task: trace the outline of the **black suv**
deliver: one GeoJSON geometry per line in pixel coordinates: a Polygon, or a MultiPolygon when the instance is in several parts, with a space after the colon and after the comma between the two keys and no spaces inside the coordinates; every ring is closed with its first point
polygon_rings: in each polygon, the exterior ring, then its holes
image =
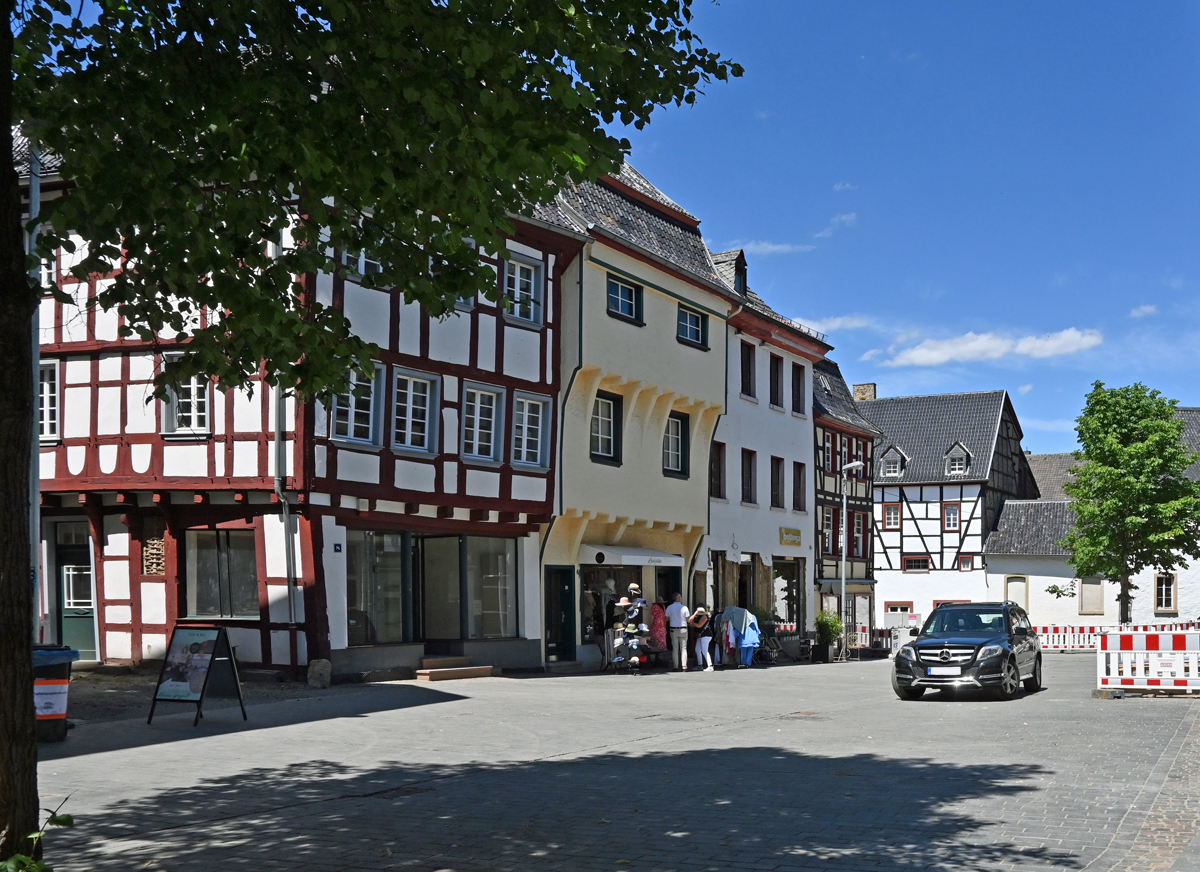
{"type": "Polygon", "coordinates": [[[1042,658],[1039,641],[1024,610],[1012,602],[947,604],[936,607],[919,633],[914,628],[909,634],[918,637],[898,650],[894,663],[891,686],[902,700],[918,700],[929,688],[991,687],[1002,700],[1016,697],[1022,681],[1027,692],[1040,690],[1042,682],[1042,658]]]}

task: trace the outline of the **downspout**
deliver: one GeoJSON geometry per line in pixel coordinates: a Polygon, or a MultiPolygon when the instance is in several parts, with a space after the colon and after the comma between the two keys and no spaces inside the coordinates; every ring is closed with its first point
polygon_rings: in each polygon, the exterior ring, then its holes
{"type": "MultiPolygon", "coordinates": [[[[728,332],[731,320],[739,314],[744,308],[744,303],[726,317],[725,347],[724,387],[725,409],[729,406],[729,340],[728,332]]],[[[707,515],[707,535],[711,536],[712,532],[711,517],[711,493],[706,501],[707,515]]],[[[710,438],[708,456],[709,468],[711,468],[713,438],[710,438]]],[[[726,415],[721,413],[714,424],[713,433],[714,438],[721,419],[726,415]]],[[[694,560],[698,559],[699,545],[694,560]]],[[[717,607],[718,603],[714,602],[712,606],[717,607]]]]}
{"type": "MultiPolygon", "coordinates": [[[[41,548],[40,513],[40,438],[39,415],[37,411],[30,417],[32,421],[28,478],[28,505],[30,576],[32,591],[31,631],[35,645],[41,642],[39,628],[41,610],[39,585],[41,548]]],[[[40,217],[40,200],[41,156],[35,143],[29,139],[29,175],[28,190],[30,223],[40,217]]],[[[34,309],[30,320],[32,397],[40,403],[40,306],[34,309]]],[[[32,226],[28,233],[27,254],[35,252],[38,231],[36,226],[32,226]]],[[[40,286],[40,266],[34,266],[29,273],[40,286]]],[[[59,383],[57,378],[55,384],[56,391],[59,383]]]]}
{"type": "Polygon", "coordinates": [[[298,651],[295,596],[297,583],[296,576],[293,530],[290,515],[290,505],[284,487],[286,464],[286,444],[284,438],[284,420],[286,409],[286,395],[281,385],[276,385],[275,427],[274,436],[275,462],[274,491],[279,501],[284,529],[285,562],[287,581],[288,613],[288,622],[290,642],[290,665],[294,671],[298,666],[298,651]]]}

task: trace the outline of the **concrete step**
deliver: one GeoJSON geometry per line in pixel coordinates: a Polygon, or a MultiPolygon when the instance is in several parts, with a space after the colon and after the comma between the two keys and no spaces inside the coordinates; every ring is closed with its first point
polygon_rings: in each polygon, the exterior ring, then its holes
{"type": "Polygon", "coordinates": [[[470,658],[465,656],[437,656],[425,657],[420,660],[420,669],[430,669],[453,668],[465,667],[470,665],[470,658]]]}
{"type": "Polygon", "coordinates": [[[461,666],[459,667],[423,669],[418,669],[416,673],[417,679],[421,681],[432,681],[489,677],[494,674],[493,666],[461,666]]]}
{"type": "Polygon", "coordinates": [[[552,674],[563,674],[578,673],[583,671],[584,665],[582,661],[553,661],[545,663],[545,672],[552,674]]]}

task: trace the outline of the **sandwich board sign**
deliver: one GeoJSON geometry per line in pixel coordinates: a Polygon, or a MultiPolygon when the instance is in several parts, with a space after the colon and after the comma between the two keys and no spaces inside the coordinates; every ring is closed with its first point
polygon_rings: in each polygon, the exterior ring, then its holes
{"type": "Polygon", "coordinates": [[[247,719],[236,666],[224,626],[176,626],[173,631],[157,684],[147,724],[151,723],[158,702],[179,702],[196,705],[195,727],[201,718],[203,701],[207,695],[222,697],[237,697],[244,719],[247,719]]]}

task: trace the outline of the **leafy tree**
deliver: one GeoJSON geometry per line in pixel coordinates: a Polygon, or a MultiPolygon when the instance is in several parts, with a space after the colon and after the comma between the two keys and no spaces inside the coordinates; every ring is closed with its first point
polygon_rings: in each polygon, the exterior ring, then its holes
{"type": "MultiPolygon", "coordinates": [[[[309,396],[338,388],[352,365],[364,366],[373,349],[352,336],[344,317],[316,301],[303,276],[343,269],[334,256],[367,251],[380,267],[364,283],[396,287],[437,314],[468,293],[497,294],[494,273],[479,264],[475,249],[500,250],[510,215],[551,199],[562,180],[594,178],[615,168],[630,143],[607,132],[605,123],[644,126],[657,106],[694,103],[705,83],[742,74],[739,66],[706,49],[690,28],[691,0],[90,0],[80,7],[61,0],[7,0],[8,42],[0,52],[10,65],[0,83],[0,110],[60,158],[69,189],[45,208],[42,251],[70,245],[68,230],[83,236],[88,253],[73,273],[107,272],[124,257],[125,268],[94,304],[124,315],[126,337],[152,344],[168,328],[188,343],[189,354],[160,376],[159,387],[198,372],[237,388],[263,367],[268,381],[309,396]]],[[[0,790],[0,860],[16,852],[37,821],[29,660],[30,571],[25,514],[30,495],[25,478],[32,422],[29,323],[43,290],[29,280],[22,242],[19,180],[7,171],[0,210],[0,454],[0,790]]],[[[12,151],[7,126],[0,147],[12,151]]]]}
{"type": "MultiPolygon", "coordinates": [[[[1183,422],[1175,413],[1176,402],[1140,384],[1111,389],[1096,381],[1076,425],[1080,448],[1075,455],[1082,463],[1073,469],[1075,480],[1064,485],[1075,514],[1075,525],[1061,544],[1070,554],[1069,561],[1080,577],[1101,575],[1120,584],[1120,621],[1130,622],[1134,589],[1133,576],[1149,567],[1165,571],[1187,567],[1186,559],[1200,554],[1200,485],[1185,476],[1186,469],[1199,458],[1183,445],[1183,422]]],[[[1050,591],[1071,595],[1073,590],[1050,591]]]]}

